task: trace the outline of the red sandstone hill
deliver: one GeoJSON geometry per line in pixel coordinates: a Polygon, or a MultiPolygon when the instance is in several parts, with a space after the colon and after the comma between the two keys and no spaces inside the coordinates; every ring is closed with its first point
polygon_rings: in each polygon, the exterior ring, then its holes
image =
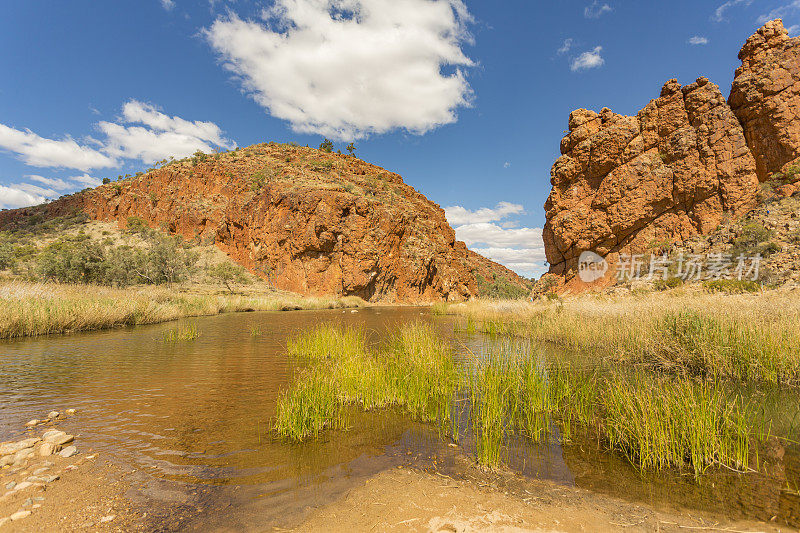
{"type": "Polygon", "coordinates": [[[50,217],[80,210],[96,220],[116,221],[123,227],[133,215],[151,225],[199,242],[214,243],[236,261],[277,288],[307,295],[357,295],[367,300],[409,302],[468,299],[479,294],[477,279],[496,279],[499,272],[504,282],[527,289],[527,282],[505,268],[468,251],[464,243],[456,240],[441,208],[407,184],[398,175],[353,157],[288,144],[264,143],[226,153],[203,155],[168,163],[159,168],[63,198],[43,206],[0,212],[0,226],[36,212],[50,217]]]}
{"type": "Polygon", "coordinates": [[[704,77],[683,87],[674,79],[665,83],[658,98],[650,101],[636,116],[619,115],[606,108],[598,113],[580,108],[570,113],[568,134],[561,140],[561,155],[551,169],[552,190],[545,204],[546,218],[543,236],[550,272],[559,284],[565,282],[572,288],[583,289],[575,275],[580,254],[585,251],[594,252],[614,263],[620,254],[635,254],[653,252],[714,231],[723,221],[736,220],[756,208],[760,182],[780,180],[779,189],[783,197],[797,193],[800,182],[800,37],[790,38],[779,19],[767,23],[745,42],[738,56],[743,63],[737,70],[730,95],[727,101],[717,86],[704,77]]]}

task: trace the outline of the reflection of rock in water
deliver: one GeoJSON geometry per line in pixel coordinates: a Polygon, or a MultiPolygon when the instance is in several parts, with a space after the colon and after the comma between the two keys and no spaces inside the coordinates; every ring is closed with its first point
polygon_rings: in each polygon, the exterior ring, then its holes
{"type": "Polygon", "coordinates": [[[573,475],[577,487],[649,504],[657,508],[686,508],[721,514],[729,518],[743,518],[770,521],[774,516],[779,523],[785,523],[795,527],[800,525],[800,498],[786,491],[787,477],[800,480],[800,458],[795,450],[790,468],[788,453],[781,465],[766,464],[767,474],[741,474],[721,469],[710,469],[707,474],[696,480],[688,471],[682,474],[672,469],[655,473],[640,472],[619,455],[602,451],[597,443],[584,443],[563,447],[563,458],[573,475]]]}

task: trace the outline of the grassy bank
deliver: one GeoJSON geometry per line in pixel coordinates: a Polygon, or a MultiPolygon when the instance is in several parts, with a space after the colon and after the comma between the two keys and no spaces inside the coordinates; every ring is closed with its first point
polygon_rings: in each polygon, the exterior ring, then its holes
{"type": "Polygon", "coordinates": [[[591,295],[560,301],[530,303],[526,302],[474,302],[436,307],[436,312],[460,315],[463,319],[459,327],[469,332],[525,337],[540,342],[554,343],[579,352],[595,359],[625,363],[679,375],[718,379],[800,385],[800,300],[795,293],[773,292],[754,294],[672,293],[655,293],[622,297],[591,295]]]}
{"type": "Polygon", "coordinates": [[[374,354],[367,350],[361,332],[326,326],[298,337],[289,342],[289,353],[306,365],[292,387],[280,399],[275,429],[280,436],[298,441],[318,436],[325,428],[343,427],[341,414],[348,405],[368,409],[397,407],[414,419],[435,423],[441,435],[472,445],[477,462],[488,467],[502,461],[504,445],[512,435],[543,443],[555,438],[569,442],[577,435],[595,440],[604,448],[621,454],[642,469],[657,470],[668,468],[689,469],[696,477],[714,464],[741,471],[759,468],[759,449],[770,437],[769,425],[756,414],[756,409],[742,393],[722,382],[656,374],[639,370],[604,370],[602,366],[589,371],[547,366],[528,354],[495,351],[482,361],[458,366],[451,349],[440,341],[428,326],[415,325],[402,328],[383,351],[374,354]]]}
{"type": "Polygon", "coordinates": [[[213,315],[223,312],[307,309],[324,309],[361,306],[365,303],[358,297],[332,298],[312,298],[274,291],[248,294],[232,294],[188,292],[157,286],[121,289],[81,284],[7,282],[0,285],[0,338],[9,338],[102,329],[124,326],[163,322],[186,317],[213,315]]]}

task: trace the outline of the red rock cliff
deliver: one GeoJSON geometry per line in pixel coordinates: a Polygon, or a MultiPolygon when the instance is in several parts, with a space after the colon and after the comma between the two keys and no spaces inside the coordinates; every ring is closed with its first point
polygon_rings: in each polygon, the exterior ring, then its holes
{"type": "MultiPolygon", "coordinates": [[[[189,239],[214,243],[254,273],[272,282],[278,288],[309,295],[356,295],[368,300],[409,302],[466,299],[477,294],[476,273],[487,267],[472,260],[464,243],[457,240],[440,207],[403,182],[400,176],[358,159],[308,148],[272,143],[171,163],[143,174],[86,191],[43,206],[52,215],[78,208],[96,219],[125,223],[131,215],[189,239]]],[[[0,213],[0,224],[27,211],[19,210],[0,213]]]]}
{"type": "Polygon", "coordinates": [[[588,249],[614,261],[618,253],[645,253],[715,229],[724,216],[738,217],[755,207],[759,181],[765,181],[781,170],[780,179],[793,191],[800,176],[797,167],[800,154],[800,38],[789,38],[780,19],[766,24],[748,39],[738,55],[743,64],[737,70],[730,95],[726,102],[718,87],[704,78],[683,87],[672,79],[663,86],[660,97],[650,102],[634,117],[618,115],[605,108],[599,113],[580,109],[570,113],[569,132],[561,143],[561,154],[551,169],[552,190],[545,205],[546,217],[543,238],[551,272],[567,282],[574,278],[579,255],[588,249]]]}
{"type": "Polygon", "coordinates": [[[775,20],[767,23],[746,41],[738,56],[742,64],[736,71],[728,103],[742,124],[748,144],[755,158],[757,173],[760,181],[764,181],[800,156],[800,37],[790,38],[781,20],[775,20]]]}
{"type": "Polygon", "coordinates": [[[746,144],[742,129],[716,85],[701,77],[697,82],[683,87],[674,79],[663,85],[660,97],[652,101],[635,116],[617,115],[607,108],[598,113],[582,109],[570,113],[569,132],[561,142],[561,155],[551,170],[552,191],[545,205],[544,243],[551,273],[572,278],[581,252],[591,250],[602,256],[623,252],[636,253],[714,229],[726,212],[737,216],[750,209],[755,201],[756,185],[754,161],[746,144]]]}

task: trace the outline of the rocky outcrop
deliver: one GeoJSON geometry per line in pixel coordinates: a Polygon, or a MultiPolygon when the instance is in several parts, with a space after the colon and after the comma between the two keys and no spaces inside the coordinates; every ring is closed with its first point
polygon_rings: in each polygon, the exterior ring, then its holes
{"type": "Polygon", "coordinates": [[[547,219],[543,237],[551,274],[558,275],[561,283],[573,280],[580,254],[591,250],[613,263],[621,252],[631,254],[657,252],[695,236],[707,234],[726,219],[736,218],[756,207],[760,182],[768,181],[780,197],[796,193],[800,184],[800,37],[790,39],[780,19],[766,24],[748,39],[738,55],[742,62],[736,73],[729,98],[725,101],[717,86],[703,78],[682,88],[675,79],[666,82],[658,99],[652,101],[634,117],[618,115],[605,108],[599,114],[579,108],[570,115],[568,135],[561,141],[561,154],[551,170],[552,191],[545,205],[547,219]]]}
{"type": "Polygon", "coordinates": [[[581,252],[591,250],[606,258],[620,252],[638,253],[714,229],[725,215],[737,216],[754,207],[757,188],[754,160],[747,146],[742,128],[716,85],[700,77],[696,82],[682,87],[674,78],[663,85],[660,98],[654,99],[635,116],[618,115],[605,107],[599,114],[582,108],[570,114],[568,133],[561,142],[561,155],[551,169],[552,190],[545,205],[546,219],[543,236],[550,273],[572,278],[581,252]]]}
{"type": "Polygon", "coordinates": [[[736,71],[728,103],[743,126],[747,142],[755,158],[757,175],[760,181],[766,181],[774,173],[780,171],[800,155],[800,37],[790,38],[781,20],[775,20],[767,23],[746,41],[738,56],[742,63],[736,71]]]}
{"type": "Polygon", "coordinates": [[[443,209],[406,184],[398,175],[353,157],[285,144],[267,143],[222,154],[200,155],[52,202],[40,208],[0,212],[0,223],[28,214],[51,216],[79,210],[98,220],[117,221],[124,227],[130,217],[138,217],[150,225],[199,243],[213,243],[252,272],[271,283],[277,288],[307,295],[357,295],[367,300],[411,302],[466,299],[478,294],[477,274],[491,275],[485,262],[476,262],[446,221],[443,209]]]}

